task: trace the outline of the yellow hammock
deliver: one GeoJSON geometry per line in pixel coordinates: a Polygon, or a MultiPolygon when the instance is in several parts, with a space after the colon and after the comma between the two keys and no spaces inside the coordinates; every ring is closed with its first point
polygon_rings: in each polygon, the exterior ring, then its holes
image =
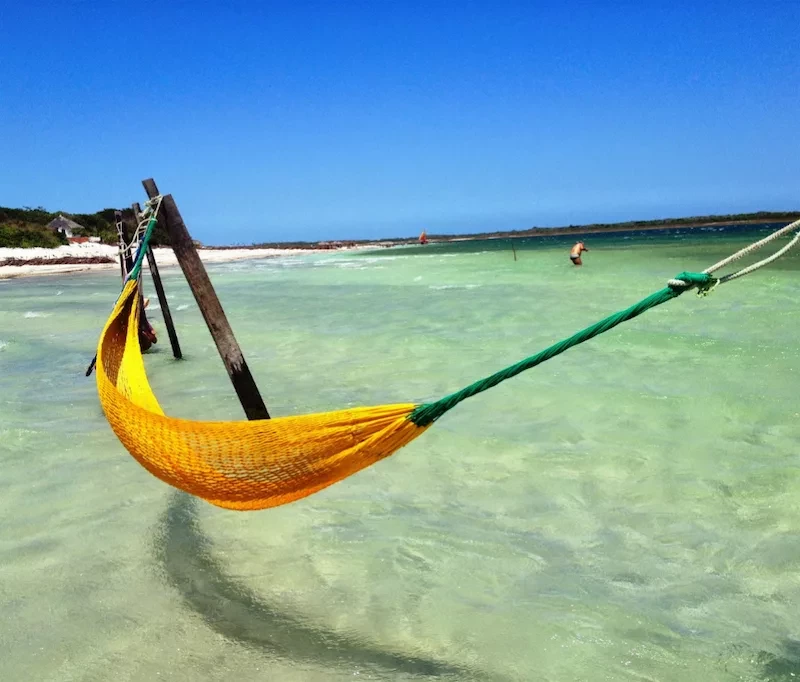
{"type": "Polygon", "coordinates": [[[386,457],[421,434],[427,427],[417,425],[407,418],[417,405],[402,404],[350,409],[318,414],[284,417],[258,421],[212,422],[192,421],[165,416],[148,382],[138,340],[139,288],[136,280],[129,280],[105,326],[99,342],[97,360],[97,384],[101,405],[113,430],[128,451],[152,474],[169,484],[224,508],[238,510],[255,510],[284,504],[312,494],[386,457]]]}

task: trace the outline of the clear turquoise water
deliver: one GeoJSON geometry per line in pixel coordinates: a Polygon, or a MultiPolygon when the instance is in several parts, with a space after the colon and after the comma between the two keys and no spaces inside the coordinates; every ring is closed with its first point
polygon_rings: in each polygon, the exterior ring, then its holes
{"type": "MultiPolygon", "coordinates": [[[[685,296],[458,407],[421,438],[385,461],[308,499],[274,510],[245,514],[219,510],[174,492],[139,467],[114,438],[99,409],[93,381],[82,376],[118,287],[116,273],[0,282],[0,680],[239,680],[460,679],[515,680],[790,680],[800,676],[800,405],[798,401],[800,261],[796,256],[704,298],[685,296]]],[[[748,240],[748,234],[703,234],[590,240],[585,268],[570,267],[562,240],[518,246],[518,261],[501,242],[213,265],[211,276],[273,415],[354,405],[435,398],[539,349],[659,288],[680,270],[700,270],[748,240]]],[[[162,340],[146,360],[151,382],[169,414],[193,418],[238,419],[242,415],[207,331],[178,270],[164,272],[186,359],[173,361],[157,309],[151,313],[162,340]]]]}

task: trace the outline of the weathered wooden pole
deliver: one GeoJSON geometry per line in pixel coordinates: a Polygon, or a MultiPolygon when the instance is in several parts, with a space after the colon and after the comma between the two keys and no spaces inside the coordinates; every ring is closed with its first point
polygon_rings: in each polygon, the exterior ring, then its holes
{"type": "MultiPolygon", "coordinates": [[[[171,241],[173,249],[219,352],[247,418],[251,420],[268,419],[270,416],[208,276],[174,200],[170,194],[162,197],[160,212],[171,241]]],[[[147,179],[142,183],[149,197],[154,198],[160,194],[153,179],[147,179]]]]}
{"type": "MultiPolygon", "coordinates": [[[[153,252],[152,247],[148,245],[146,253],[151,274],[169,337],[174,357],[177,359],[182,359],[182,354],[179,343],[177,334],[171,314],[161,278],[153,252]]],[[[134,213],[134,221],[141,213],[141,207],[137,202],[131,206],[134,213]]]]}
{"type": "Polygon", "coordinates": [[[515,263],[517,260],[517,256],[515,247],[514,242],[512,237],[511,243],[515,263]]]}

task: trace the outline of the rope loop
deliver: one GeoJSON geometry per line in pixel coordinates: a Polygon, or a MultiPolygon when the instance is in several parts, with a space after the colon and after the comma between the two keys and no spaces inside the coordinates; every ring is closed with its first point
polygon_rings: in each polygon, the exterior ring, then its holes
{"type": "Polygon", "coordinates": [[[672,279],[668,280],[668,287],[674,291],[682,293],[692,288],[698,287],[698,294],[706,293],[712,289],[718,284],[718,280],[707,273],[682,272],[672,279]]]}
{"type": "Polygon", "coordinates": [[[719,278],[719,283],[723,284],[747,275],[760,269],[773,262],[800,244],[800,220],[796,220],[764,238],[742,249],[704,270],[705,273],[712,273],[752,253],[775,240],[796,231],[792,239],[780,249],[771,255],[749,266],[719,278]]]}

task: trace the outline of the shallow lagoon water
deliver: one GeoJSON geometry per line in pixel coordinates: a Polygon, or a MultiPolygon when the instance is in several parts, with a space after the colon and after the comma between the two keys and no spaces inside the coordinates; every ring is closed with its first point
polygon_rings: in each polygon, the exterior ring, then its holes
{"type": "MultiPolygon", "coordinates": [[[[312,497],[281,508],[253,513],[226,512],[175,492],[140,468],[113,436],[99,408],[93,381],[82,376],[119,286],[114,273],[0,282],[0,608],[0,679],[63,680],[413,680],[790,680],[800,677],[800,444],[799,259],[793,256],[705,298],[688,294],[459,406],[422,437],[387,460],[312,497]]],[[[650,293],[681,270],[700,270],[751,239],[752,233],[703,233],[591,238],[583,269],[570,266],[564,240],[516,242],[517,262],[507,240],[213,265],[209,272],[272,414],[287,414],[357,405],[433,399],[507,365],[650,293]]],[[[186,360],[173,361],[157,306],[150,312],[161,342],[145,359],[151,382],[168,413],[189,418],[238,419],[242,414],[215,349],[178,270],[163,272],[186,360]]]]}

